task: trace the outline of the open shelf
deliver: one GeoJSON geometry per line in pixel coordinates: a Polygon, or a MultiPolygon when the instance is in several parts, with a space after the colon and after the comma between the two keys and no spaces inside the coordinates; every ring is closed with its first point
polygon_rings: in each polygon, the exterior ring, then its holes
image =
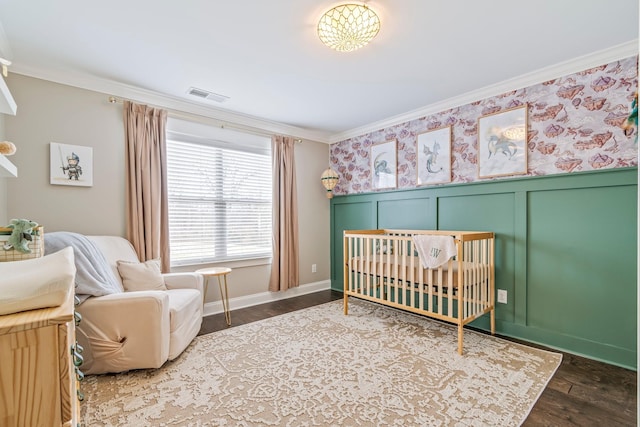
{"type": "Polygon", "coordinates": [[[16,115],[17,107],[16,103],[12,96],[6,83],[3,77],[0,74],[0,113],[5,114],[12,115],[16,115]]]}
{"type": "Polygon", "coordinates": [[[17,167],[5,156],[0,154],[0,178],[13,177],[17,177],[17,167]]]}

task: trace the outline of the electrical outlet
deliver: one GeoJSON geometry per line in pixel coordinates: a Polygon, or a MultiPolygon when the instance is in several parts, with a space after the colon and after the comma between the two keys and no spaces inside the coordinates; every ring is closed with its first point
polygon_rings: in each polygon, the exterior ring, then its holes
{"type": "Polygon", "coordinates": [[[316,264],[312,264],[311,269],[312,273],[316,273],[317,271],[317,266],[316,264]]]}
{"type": "Polygon", "coordinates": [[[507,290],[499,289],[498,288],[497,299],[498,303],[507,304],[508,298],[507,290]]]}

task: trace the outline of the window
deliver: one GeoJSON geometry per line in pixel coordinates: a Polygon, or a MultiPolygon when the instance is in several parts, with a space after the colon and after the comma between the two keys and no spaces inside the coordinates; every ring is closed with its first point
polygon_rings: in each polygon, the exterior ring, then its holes
{"type": "Polygon", "coordinates": [[[219,141],[168,131],[167,140],[167,157],[170,245],[172,265],[181,265],[265,257],[271,256],[271,218],[272,214],[271,159],[268,139],[264,138],[261,144],[256,145],[219,141]]]}

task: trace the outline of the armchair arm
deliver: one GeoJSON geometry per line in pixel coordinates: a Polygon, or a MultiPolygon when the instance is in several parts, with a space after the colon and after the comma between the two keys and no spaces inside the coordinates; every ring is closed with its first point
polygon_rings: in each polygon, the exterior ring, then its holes
{"type": "Polygon", "coordinates": [[[185,289],[185,288],[198,290],[202,295],[203,289],[203,275],[196,273],[192,273],[184,272],[182,273],[171,273],[163,274],[163,276],[167,289],[185,289]]]}
{"type": "Polygon", "coordinates": [[[83,318],[77,328],[78,341],[84,348],[84,363],[82,367],[83,372],[90,374],[125,371],[135,369],[160,367],[168,358],[170,325],[169,320],[169,298],[165,291],[139,291],[137,292],[127,292],[90,298],[76,308],[83,318]]]}

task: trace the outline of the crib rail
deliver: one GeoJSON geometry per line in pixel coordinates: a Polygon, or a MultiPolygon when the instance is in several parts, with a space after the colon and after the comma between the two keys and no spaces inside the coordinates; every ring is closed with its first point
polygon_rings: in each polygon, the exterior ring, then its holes
{"type": "Polygon", "coordinates": [[[491,312],[491,327],[494,332],[494,234],[490,232],[427,230],[389,230],[356,230],[344,232],[344,279],[345,313],[348,314],[348,297],[353,296],[454,323],[459,324],[459,352],[462,353],[462,326],[486,313],[491,312]],[[413,238],[415,234],[444,235],[452,236],[456,245],[456,255],[439,268],[425,269],[421,264],[414,247],[413,238]]]}

